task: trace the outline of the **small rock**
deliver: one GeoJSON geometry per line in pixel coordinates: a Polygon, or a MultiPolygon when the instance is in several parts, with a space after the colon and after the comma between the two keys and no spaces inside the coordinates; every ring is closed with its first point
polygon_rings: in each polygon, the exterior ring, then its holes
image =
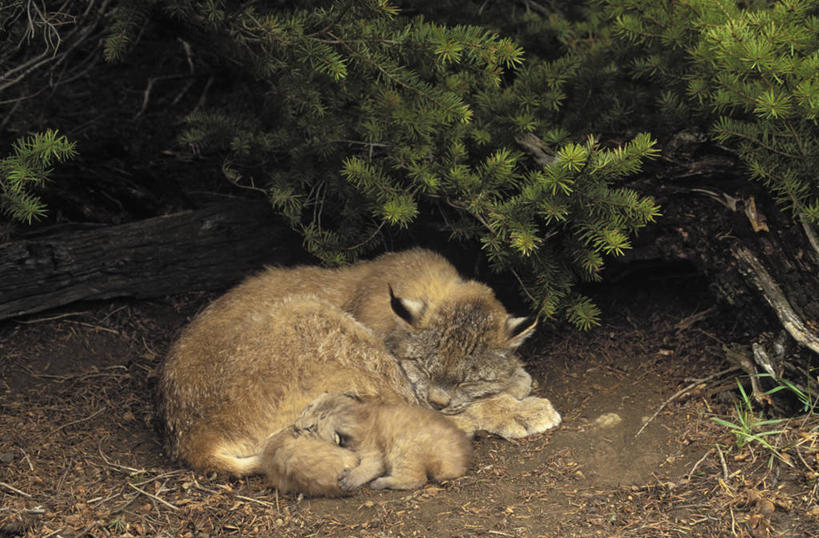
{"type": "Polygon", "coordinates": [[[3,464],[7,464],[11,463],[14,459],[15,457],[13,452],[11,451],[6,451],[8,452],[4,452],[0,453],[0,460],[3,464]]]}
{"type": "Polygon", "coordinates": [[[601,428],[608,428],[616,426],[622,422],[622,418],[616,413],[610,412],[612,413],[605,413],[599,416],[594,422],[594,426],[601,428]]]}

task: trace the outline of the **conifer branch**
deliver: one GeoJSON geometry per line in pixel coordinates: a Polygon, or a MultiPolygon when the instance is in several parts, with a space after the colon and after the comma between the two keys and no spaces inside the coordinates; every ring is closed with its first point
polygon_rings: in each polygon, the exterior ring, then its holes
{"type": "Polygon", "coordinates": [[[29,137],[17,139],[13,144],[14,154],[0,160],[0,211],[13,221],[28,223],[42,219],[46,213],[45,204],[32,192],[36,189],[42,188],[52,173],[51,167],[54,162],[63,162],[76,156],[75,144],[69,141],[63,136],[58,136],[57,131],[50,129],[42,133],[38,133],[29,137]]]}
{"type": "Polygon", "coordinates": [[[451,114],[457,116],[458,110],[438,100],[438,99],[414,86],[406,83],[395,76],[384,68],[383,66],[357,51],[346,41],[339,38],[330,31],[328,35],[337,40],[344,49],[364,63],[368,65],[380,73],[394,84],[410,91],[414,93],[423,99],[433,103],[442,110],[448,111],[451,114]]]}
{"type": "Polygon", "coordinates": [[[720,126],[720,131],[725,133],[727,135],[742,139],[773,153],[789,159],[800,159],[802,156],[784,151],[770,144],[763,141],[756,137],[751,136],[736,130],[732,130],[724,126],[720,126]]]}

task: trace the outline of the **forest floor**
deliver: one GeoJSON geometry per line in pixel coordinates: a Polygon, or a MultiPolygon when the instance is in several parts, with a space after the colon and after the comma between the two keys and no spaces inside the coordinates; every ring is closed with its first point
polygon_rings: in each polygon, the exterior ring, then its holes
{"type": "Polygon", "coordinates": [[[167,459],[151,420],[156,367],[177,332],[212,297],[200,295],[157,301],[92,303],[0,324],[0,536],[394,536],[819,536],[817,485],[819,462],[818,420],[810,414],[775,424],[752,424],[759,411],[747,417],[750,433],[781,432],[759,438],[778,448],[779,457],[753,440],[740,447],[730,429],[711,420],[716,417],[739,425],[735,404],[744,407],[722,345],[743,339],[744,335],[716,305],[699,279],[650,281],[592,292],[605,313],[601,326],[587,333],[544,327],[521,352],[538,385],[535,394],[550,398],[565,420],[557,430],[513,442],[479,434],[474,442],[475,458],[469,473],[461,479],[408,492],[363,490],[341,499],[309,499],[279,495],[258,477],[240,480],[197,474],[167,459]]]}

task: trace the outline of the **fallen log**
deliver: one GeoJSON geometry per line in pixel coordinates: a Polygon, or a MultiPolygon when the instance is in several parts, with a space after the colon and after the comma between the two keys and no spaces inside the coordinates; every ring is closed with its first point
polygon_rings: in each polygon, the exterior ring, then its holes
{"type": "Polygon", "coordinates": [[[225,289],[268,263],[289,263],[300,251],[300,238],[278,221],[267,203],[250,200],[239,200],[195,210],[187,211],[114,226],[88,225],[50,226],[11,242],[0,244],[0,320],[38,312],[82,300],[96,300],[117,297],[151,298],[199,290],[225,289]]]}

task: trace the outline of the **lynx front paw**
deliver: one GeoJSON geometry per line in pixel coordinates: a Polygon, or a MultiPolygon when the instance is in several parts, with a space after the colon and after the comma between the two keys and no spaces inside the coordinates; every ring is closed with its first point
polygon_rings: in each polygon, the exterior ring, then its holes
{"type": "Polygon", "coordinates": [[[384,489],[405,490],[420,489],[426,482],[426,476],[422,479],[399,479],[398,477],[390,476],[384,476],[373,481],[370,485],[371,489],[384,489]]]}
{"type": "Polygon", "coordinates": [[[374,454],[365,454],[361,459],[357,467],[345,471],[339,478],[339,487],[344,491],[350,491],[358,488],[382,474],[385,470],[384,463],[380,453],[374,454]]]}
{"type": "Polygon", "coordinates": [[[338,484],[342,491],[348,492],[357,489],[370,480],[372,477],[364,475],[359,471],[360,467],[357,467],[353,469],[347,469],[339,476],[338,484]]]}
{"type": "Polygon", "coordinates": [[[561,421],[561,416],[554,408],[548,399],[535,397],[528,397],[517,401],[517,405],[511,410],[505,423],[499,424],[498,431],[492,432],[507,439],[520,438],[547,431],[559,425],[561,421]]]}
{"type": "Polygon", "coordinates": [[[349,491],[353,490],[357,486],[353,486],[350,479],[350,473],[351,469],[347,468],[341,473],[338,478],[338,484],[339,488],[343,491],[349,491]]]}
{"type": "Polygon", "coordinates": [[[465,410],[463,414],[450,417],[454,420],[459,427],[468,433],[472,433],[477,430],[486,430],[507,439],[513,439],[520,438],[546,431],[559,425],[561,421],[560,415],[554,408],[548,399],[535,397],[529,397],[519,400],[508,394],[503,393],[491,397],[473,402],[465,410]]]}
{"type": "Polygon", "coordinates": [[[348,474],[348,473],[359,465],[360,459],[355,453],[349,450],[345,450],[337,452],[337,456],[339,460],[340,466],[344,469],[340,472],[339,478],[344,475],[348,474]]]}

